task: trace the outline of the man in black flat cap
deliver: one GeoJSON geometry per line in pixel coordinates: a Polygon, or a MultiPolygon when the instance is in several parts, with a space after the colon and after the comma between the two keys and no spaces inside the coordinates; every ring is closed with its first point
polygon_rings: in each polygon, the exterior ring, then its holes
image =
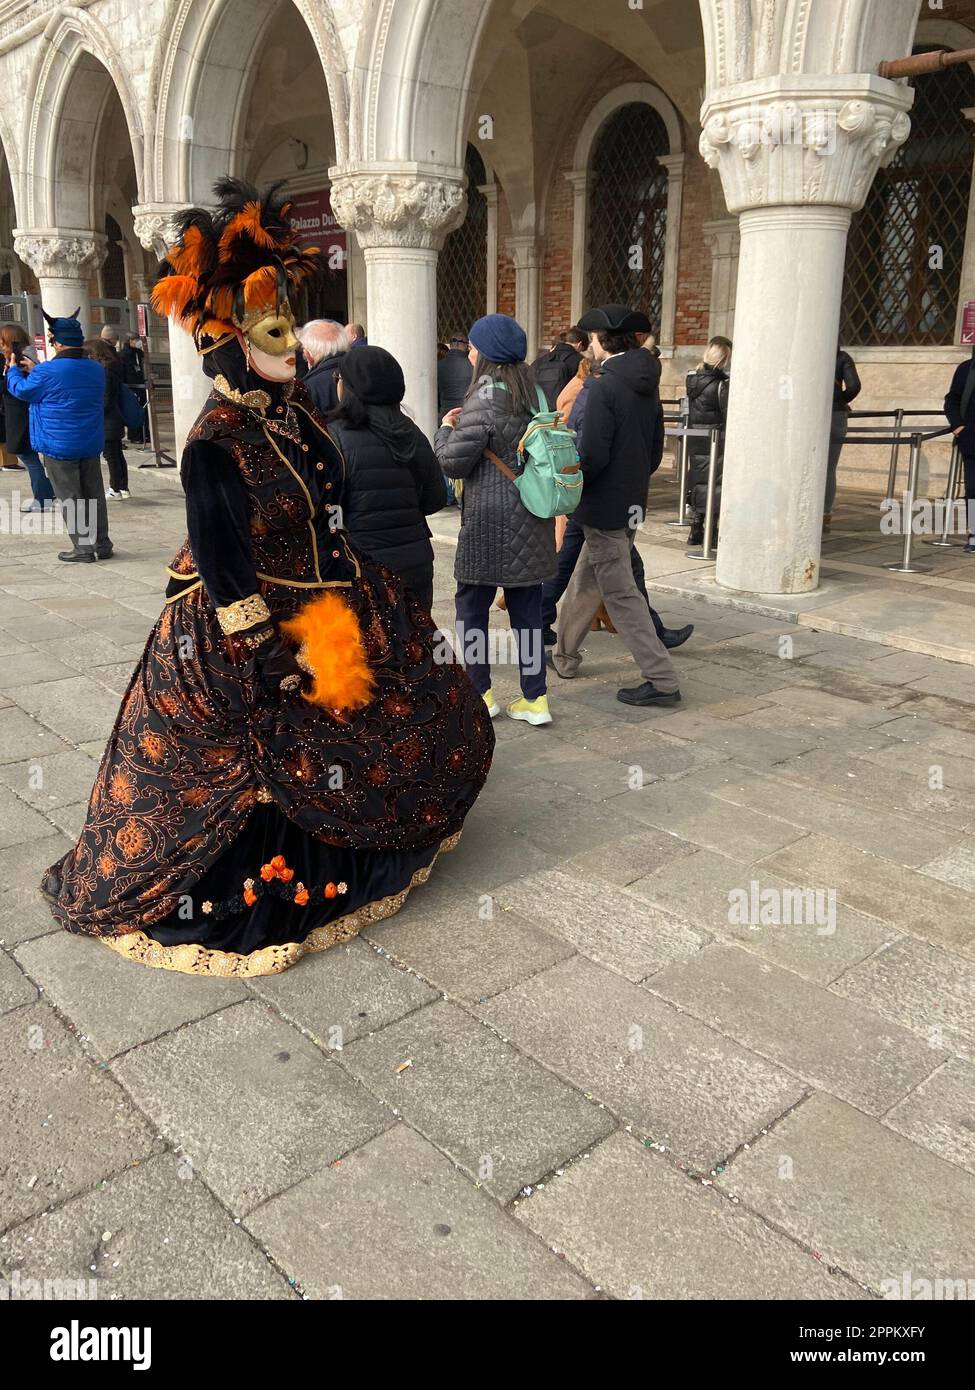
{"type": "Polygon", "coordinates": [[[659,361],[641,348],[635,335],[652,331],[649,318],[622,305],[608,305],[588,312],[579,324],[590,333],[594,358],[602,370],[590,387],[590,398],[578,444],[584,480],[583,498],[574,515],[584,528],[586,543],[563,604],[553,662],[557,674],[569,680],[577,675],[581,662],[581,644],[601,603],[633,656],[644,678],[641,686],[617,691],[620,702],[636,706],[671,705],[681,702],[677,674],[667,650],[655,632],[646,601],[634,578],[631,561],[637,520],[645,510],[651,473],[659,462],[663,442],[659,435],[659,361]]]}

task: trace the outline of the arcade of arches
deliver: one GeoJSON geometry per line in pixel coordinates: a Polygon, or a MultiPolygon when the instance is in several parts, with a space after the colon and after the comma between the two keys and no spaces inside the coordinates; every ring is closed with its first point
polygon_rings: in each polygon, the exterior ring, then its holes
{"type": "MultiPolygon", "coordinates": [[[[0,121],[0,295],[9,314],[17,296],[40,296],[45,308],[100,321],[119,300],[142,301],[174,208],[206,198],[214,177],[227,171],[258,182],[287,178],[309,241],[328,246],[330,275],[300,314],[357,319],[405,365],[409,406],[425,429],[435,425],[435,340],[489,310],[516,314],[535,349],[549,343],[592,302],[628,301],[646,309],[657,324],[669,396],[713,332],[736,337],[735,382],[728,428],[718,585],[778,595],[816,588],[832,372],[838,334],[855,353],[871,407],[938,405],[961,348],[961,307],[975,296],[975,74],[967,67],[910,84],[879,79],[879,62],[922,48],[975,47],[975,0],[819,0],[811,7],[780,0],[477,0],[84,0],[4,0],[0,5],[0,70],[6,99],[0,121]]],[[[188,338],[156,323],[154,344],[170,361],[177,435],[190,423],[206,388],[188,338]]],[[[847,475],[880,488],[882,464],[864,450],[851,452],[847,475]]],[[[934,449],[926,465],[935,475],[944,462],[934,449]]]]}

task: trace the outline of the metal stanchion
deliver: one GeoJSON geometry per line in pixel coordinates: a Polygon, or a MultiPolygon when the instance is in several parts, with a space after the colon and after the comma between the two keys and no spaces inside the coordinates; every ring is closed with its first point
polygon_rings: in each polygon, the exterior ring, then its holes
{"type": "Polygon", "coordinates": [[[703,545],[700,553],[693,551],[686,552],[688,557],[710,562],[714,557],[712,542],[712,535],[716,500],[717,468],[722,430],[714,427],[710,432],[710,452],[707,487],[703,545]]]}
{"type": "Polygon", "coordinates": [[[894,492],[899,463],[900,443],[905,415],[904,409],[898,408],[895,414],[895,423],[893,429],[894,441],[892,445],[886,497],[889,499],[894,497],[894,492]]]}
{"type": "Polygon", "coordinates": [[[931,545],[940,548],[952,548],[958,543],[949,539],[951,532],[954,511],[961,471],[961,456],[956,442],[952,449],[944,501],[945,505],[945,514],[943,530],[940,540],[936,539],[929,541],[931,545]]]}
{"type": "Polygon", "coordinates": [[[907,487],[902,502],[902,523],[904,530],[904,546],[902,560],[897,563],[885,565],[885,568],[891,571],[906,573],[926,572],[924,567],[915,566],[912,562],[913,536],[912,517],[914,500],[916,495],[919,477],[921,449],[923,436],[919,433],[913,433],[910,438],[911,449],[907,487]]]}
{"type": "Polygon", "coordinates": [[[678,457],[678,481],[679,493],[677,519],[665,523],[669,526],[680,527],[687,527],[687,513],[686,496],[688,472],[689,437],[686,432],[688,424],[686,414],[681,416],[681,427],[682,433],[678,457]]]}

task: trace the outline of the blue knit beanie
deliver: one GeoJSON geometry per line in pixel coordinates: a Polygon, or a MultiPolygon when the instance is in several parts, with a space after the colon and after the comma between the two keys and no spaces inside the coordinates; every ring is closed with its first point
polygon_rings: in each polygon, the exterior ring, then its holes
{"type": "Polygon", "coordinates": [[[80,312],[80,306],[74,315],[61,317],[52,316],[42,310],[43,315],[48,324],[51,341],[60,343],[63,347],[81,347],[84,342],[84,333],[80,322],[77,316],[80,312]]]}
{"type": "Polygon", "coordinates": [[[524,331],[513,317],[496,313],[480,318],[470,330],[469,341],[485,358],[494,363],[522,363],[527,355],[527,338],[524,331]]]}

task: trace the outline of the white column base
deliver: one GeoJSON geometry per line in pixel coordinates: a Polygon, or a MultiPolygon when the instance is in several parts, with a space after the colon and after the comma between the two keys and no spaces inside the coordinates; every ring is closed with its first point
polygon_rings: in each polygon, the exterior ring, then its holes
{"type": "Polygon", "coordinates": [[[743,212],[740,219],[741,243],[735,330],[738,348],[733,358],[716,579],[723,588],[766,594],[805,593],[818,588],[826,471],[841,299],[850,209],[830,206],[785,206],[743,212]]]}
{"type": "Polygon", "coordinates": [[[403,406],[423,432],[431,439],[438,425],[437,412],[436,344],[437,340],[436,289],[438,252],[434,249],[393,246],[367,246],[364,251],[367,274],[368,334],[371,345],[385,348],[399,361],[405,375],[406,391],[403,406]]]}
{"type": "Polygon", "coordinates": [[[178,462],[184,446],[187,433],[194,423],[212,388],[212,382],[203,372],[202,362],[191,335],[171,320],[169,326],[170,361],[175,433],[175,456],[178,462]]]}

